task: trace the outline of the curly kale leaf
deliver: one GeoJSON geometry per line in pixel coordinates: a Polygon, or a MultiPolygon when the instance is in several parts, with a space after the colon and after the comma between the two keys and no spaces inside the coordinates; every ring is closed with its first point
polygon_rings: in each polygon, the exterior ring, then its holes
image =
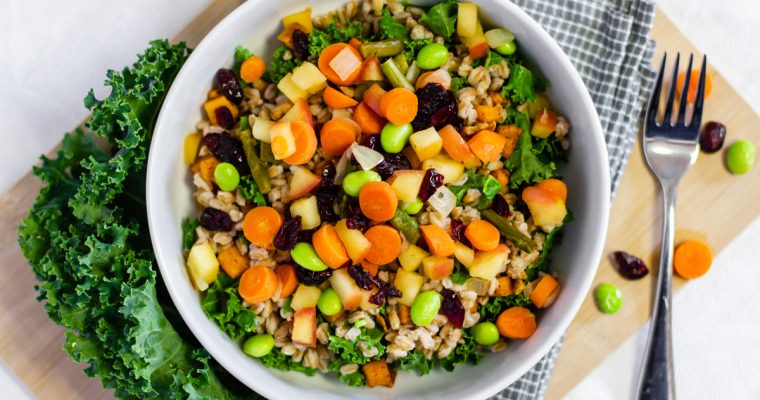
{"type": "Polygon", "coordinates": [[[367,329],[362,327],[359,336],[353,341],[330,334],[328,336],[328,349],[336,354],[336,356],[346,362],[361,365],[365,364],[375,359],[380,359],[385,353],[385,346],[381,342],[384,333],[378,328],[367,329]],[[373,357],[366,357],[363,353],[355,344],[361,341],[365,341],[370,348],[374,347],[378,349],[377,355],[373,357]]]}
{"type": "Polygon", "coordinates": [[[305,367],[301,363],[293,361],[292,358],[282,353],[280,349],[275,347],[270,353],[260,358],[260,360],[266,367],[286,371],[294,371],[303,373],[309,376],[314,376],[318,369],[305,367]]]}
{"type": "Polygon", "coordinates": [[[546,179],[557,176],[557,162],[566,160],[566,151],[561,146],[560,142],[553,135],[547,139],[533,138],[530,132],[530,120],[528,115],[508,108],[507,122],[519,126],[522,130],[515,148],[511,156],[504,163],[505,167],[510,173],[510,188],[517,188],[521,186],[540,182],[546,179]]]}
{"type": "Polygon", "coordinates": [[[381,18],[378,21],[379,31],[379,39],[400,39],[407,40],[409,37],[409,32],[405,25],[395,20],[387,8],[383,10],[381,18]]]}
{"type": "Polygon", "coordinates": [[[497,179],[490,175],[484,175],[475,173],[471,170],[467,170],[468,179],[463,185],[449,185],[448,187],[455,195],[457,199],[457,203],[461,204],[464,197],[469,189],[476,189],[482,193],[476,209],[483,210],[502,189],[502,185],[497,179]]]}
{"type": "Polygon", "coordinates": [[[457,13],[457,0],[446,0],[432,7],[420,17],[419,22],[428,26],[428,28],[436,34],[445,38],[449,38],[453,34],[456,29],[457,13]]]}
{"type": "Polygon", "coordinates": [[[481,315],[481,320],[486,321],[495,321],[502,311],[512,307],[528,307],[532,304],[529,298],[521,294],[519,295],[515,294],[515,295],[496,297],[491,297],[487,303],[479,307],[479,312],[481,315]]]}
{"type": "Polygon", "coordinates": [[[248,307],[244,305],[237,289],[238,285],[238,281],[230,277],[224,273],[220,273],[217,279],[204,294],[201,304],[202,308],[209,318],[215,321],[220,328],[232,338],[236,339],[255,330],[257,321],[256,314],[248,307]]]}
{"type": "Polygon", "coordinates": [[[349,22],[346,26],[339,23],[336,15],[329,25],[323,29],[315,29],[308,35],[309,43],[309,53],[312,58],[316,59],[324,48],[333,43],[347,43],[353,38],[363,39],[363,28],[361,23],[357,21],[349,22]]]}
{"type": "Polygon", "coordinates": [[[434,365],[434,360],[425,358],[424,354],[419,349],[415,349],[410,352],[404,357],[399,360],[399,369],[406,371],[413,371],[422,376],[427,375],[432,369],[434,365]]]}
{"type": "Polygon", "coordinates": [[[568,210],[568,212],[563,221],[562,225],[556,227],[546,235],[541,252],[537,260],[528,266],[525,271],[528,281],[531,281],[537,278],[539,272],[548,272],[551,259],[550,259],[549,254],[553,246],[560,244],[562,240],[563,233],[563,229],[566,223],[571,223],[574,219],[573,213],[568,210]]]}
{"type": "Polygon", "coordinates": [[[364,375],[359,371],[354,372],[349,374],[341,374],[340,369],[345,365],[349,363],[344,360],[339,358],[331,362],[328,366],[328,370],[332,372],[336,372],[338,375],[338,380],[343,383],[349,386],[360,387],[366,385],[366,380],[364,375]]]}
{"type": "Polygon", "coordinates": [[[275,50],[272,56],[272,60],[269,67],[265,72],[264,79],[272,83],[278,83],[281,79],[295,68],[303,63],[303,60],[296,58],[288,48],[284,45],[275,50]],[[285,58],[288,53],[290,55],[288,59],[285,58]]]}
{"type": "Polygon", "coordinates": [[[250,201],[258,206],[263,206],[267,205],[267,201],[265,196],[259,189],[255,182],[254,178],[250,175],[246,175],[241,177],[239,187],[241,194],[246,200],[250,201]]]}
{"type": "Polygon", "coordinates": [[[462,336],[463,342],[458,344],[448,357],[438,360],[441,367],[450,372],[454,370],[457,364],[469,364],[476,365],[481,361],[482,355],[479,350],[477,344],[472,337],[464,330],[462,336]]]}

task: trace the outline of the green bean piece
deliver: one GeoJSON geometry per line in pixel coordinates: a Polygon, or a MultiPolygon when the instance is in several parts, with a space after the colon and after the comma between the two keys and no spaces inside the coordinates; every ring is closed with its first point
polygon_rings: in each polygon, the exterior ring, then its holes
{"type": "Polygon", "coordinates": [[[414,84],[417,80],[420,74],[421,74],[421,70],[419,66],[417,65],[416,61],[412,61],[412,63],[409,67],[407,72],[405,76],[408,82],[412,84],[414,84]]]}
{"type": "Polygon", "coordinates": [[[415,89],[402,73],[398,66],[393,59],[389,59],[380,65],[383,72],[386,77],[394,87],[402,87],[414,92],[415,89]]]}
{"type": "Polygon", "coordinates": [[[363,58],[366,58],[374,55],[378,57],[389,57],[394,56],[402,52],[404,47],[402,39],[389,39],[375,42],[366,42],[361,44],[359,50],[363,58]]]}
{"type": "Polygon", "coordinates": [[[526,252],[533,252],[537,247],[536,243],[529,237],[525,235],[512,225],[513,224],[492,210],[484,210],[481,214],[483,218],[494,224],[501,234],[505,236],[508,240],[512,241],[517,248],[526,252]]]}
{"type": "Polygon", "coordinates": [[[271,146],[269,143],[261,142],[260,144],[259,142],[260,150],[260,158],[262,162],[269,163],[273,163],[277,161],[274,157],[273,152],[272,154],[271,146]]]}
{"type": "Polygon", "coordinates": [[[411,216],[399,208],[397,208],[396,212],[391,220],[391,225],[401,232],[408,242],[413,244],[417,242],[421,236],[421,232],[417,223],[411,216]]]}
{"type": "Polygon", "coordinates": [[[400,53],[394,57],[393,58],[396,63],[403,74],[406,74],[409,68],[409,64],[404,53],[400,53]]]}
{"type": "Polygon", "coordinates": [[[271,183],[267,170],[267,166],[262,162],[257,153],[256,148],[257,143],[249,130],[239,131],[240,136],[252,176],[259,190],[264,194],[268,193],[272,190],[271,183]]]}

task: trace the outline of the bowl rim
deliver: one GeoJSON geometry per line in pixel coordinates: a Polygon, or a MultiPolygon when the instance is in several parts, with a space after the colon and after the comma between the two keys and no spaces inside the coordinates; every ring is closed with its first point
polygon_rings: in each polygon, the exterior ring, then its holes
{"type": "MultiPolygon", "coordinates": [[[[566,72],[571,84],[579,93],[578,101],[582,104],[582,108],[590,113],[593,129],[586,134],[591,137],[594,150],[600,152],[599,163],[593,167],[602,171],[599,187],[597,201],[600,206],[596,211],[600,216],[602,223],[598,230],[592,248],[588,271],[580,282],[580,286],[584,291],[571,296],[568,307],[568,311],[560,316],[554,327],[537,349],[521,362],[521,367],[506,372],[501,379],[482,382],[470,392],[473,397],[490,397],[513,383],[532,368],[560,339],[576,315],[591,285],[600,261],[608,226],[610,207],[610,179],[607,148],[597,110],[585,85],[578,72],[560,46],[546,31],[542,26],[519,7],[510,1],[500,1],[498,5],[531,28],[536,35],[533,39],[539,41],[559,56],[560,69],[566,72]]],[[[257,380],[235,368],[233,360],[229,359],[222,348],[214,341],[210,333],[194,319],[179,293],[178,283],[166,278],[164,283],[173,301],[184,321],[201,344],[222,367],[251,389],[268,398],[279,398],[283,394],[277,391],[278,385],[269,385],[257,380]]],[[[164,110],[164,106],[177,90],[175,83],[182,80],[188,69],[184,67],[202,54],[203,49],[213,45],[228,27],[239,23],[249,8],[255,8],[258,3],[267,0],[247,0],[219,21],[198,44],[176,76],[166,95],[154,127],[154,133],[159,131],[161,126],[168,117],[164,110]]],[[[166,269],[171,262],[167,259],[155,234],[155,227],[161,217],[156,214],[151,206],[154,181],[152,172],[158,163],[165,163],[166,159],[157,158],[150,152],[147,166],[146,187],[146,204],[151,241],[161,276],[167,275],[166,269]]],[[[158,135],[153,134],[151,145],[155,144],[158,135]]]]}

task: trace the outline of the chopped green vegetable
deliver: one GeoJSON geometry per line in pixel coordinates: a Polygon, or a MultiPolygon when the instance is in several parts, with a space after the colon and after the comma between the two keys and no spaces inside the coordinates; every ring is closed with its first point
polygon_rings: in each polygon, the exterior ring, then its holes
{"type": "Polygon", "coordinates": [[[419,22],[428,26],[428,28],[436,34],[445,38],[449,38],[453,34],[456,29],[457,11],[457,4],[456,0],[446,0],[432,7],[420,17],[419,22]]]}
{"type": "Polygon", "coordinates": [[[536,249],[537,245],[532,239],[524,234],[515,227],[506,218],[502,217],[492,210],[483,210],[481,214],[484,219],[492,223],[506,239],[511,241],[518,248],[526,252],[531,252],[536,249]]]}
{"type": "Polygon", "coordinates": [[[526,268],[525,272],[527,276],[527,280],[531,281],[537,278],[539,272],[548,272],[550,259],[549,254],[553,246],[560,243],[562,239],[562,235],[564,224],[572,222],[574,218],[572,213],[569,210],[563,221],[563,225],[556,227],[546,235],[541,252],[538,259],[532,263],[526,268]]]}
{"type": "Polygon", "coordinates": [[[534,83],[533,73],[527,68],[517,63],[513,63],[510,67],[510,74],[507,84],[502,89],[502,94],[505,98],[509,98],[515,103],[520,103],[531,102],[535,100],[534,83]]]}
{"type": "Polygon", "coordinates": [[[309,43],[309,54],[315,59],[317,58],[324,48],[331,44],[331,39],[327,32],[319,29],[315,29],[308,35],[309,43]]]}
{"type": "Polygon", "coordinates": [[[346,43],[353,38],[363,39],[363,28],[361,22],[354,21],[345,26],[340,26],[336,15],[330,23],[325,29],[315,29],[308,35],[309,45],[309,53],[312,58],[316,59],[324,48],[330,44],[342,42],[346,43]]]}
{"type": "Polygon", "coordinates": [[[490,50],[489,49],[484,65],[485,67],[489,67],[491,66],[500,64],[505,59],[500,54],[494,51],[490,50]]]}
{"type": "Polygon", "coordinates": [[[452,75],[452,78],[451,89],[455,94],[460,90],[468,85],[467,77],[452,75]]]}
{"type": "Polygon", "coordinates": [[[381,18],[378,21],[379,33],[380,39],[403,39],[405,40],[409,38],[409,33],[405,25],[395,20],[388,9],[384,8],[381,18]]]}
{"type": "Polygon", "coordinates": [[[244,304],[238,293],[237,286],[237,280],[230,277],[221,271],[218,277],[204,294],[201,303],[202,308],[206,314],[211,320],[215,321],[220,328],[232,338],[236,339],[246,334],[254,333],[257,319],[254,312],[244,304]]]}
{"type": "Polygon", "coordinates": [[[402,210],[397,208],[396,212],[391,220],[391,225],[401,232],[405,239],[411,243],[415,243],[419,240],[421,233],[419,226],[414,218],[402,210]]]}
{"type": "Polygon", "coordinates": [[[513,294],[513,295],[497,297],[491,297],[487,303],[480,306],[479,308],[479,312],[481,316],[481,321],[495,321],[500,314],[505,310],[512,307],[532,307],[532,302],[528,297],[521,294],[513,294]]]}
{"type": "Polygon", "coordinates": [[[257,143],[249,130],[241,130],[239,133],[242,144],[252,176],[260,192],[265,194],[270,192],[272,188],[266,165],[259,159],[256,147],[257,143]]]}
{"type": "Polygon", "coordinates": [[[434,360],[425,358],[424,354],[420,350],[415,348],[404,357],[399,360],[399,368],[404,371],[413,371],[422,376],[427,375],[432,369],[434,365],[434,360]]]}
{"type": "Polygon", "coordinates": [[[272,56],[272,60],[269,67],[264,74],[264,79],[272,83],[278,83],[281,79],[295,68],[303,63],[303,61],[293,56],[291,51],[284,45],[275,50],[272,56]],[[285,54],[290,54],[290,59],[286,60],[285,58],[285,54]]]}
{"type": "Polygon", "coordinates": [[[453,283],[461,285],[465,283],[470,276],[469,271],[462,263],[455,259],[455,267],[454,271],[450,277],[453,283]]]}
{"type": "Polygon", "coordinates": [[[265,196],[258,188],[255,181],[251,175],[246,175],[241,178],[240,183],[238,188],[242,196],[247,200],[253,203],[258,206],[263,206],[267,205],[267,201],[265,196]]]}
{"type": "Polygon", "coordinates": [[[536,183],[555,176],[557,167],[554,160],[563,160],[566,156],[566,152],[561,146],[558,140],[553,136],[548,139],[534,139],[530,134],[530,123],[528,115],[509,108],[508,112],[507,121],[521,127],[522,131],[512,155],[503,163],[510,174],[510,188],[517,188],[523,185],[536,183]]]}
{"type": "Polygon", "coordinates": [[[463,185],[448,185],[448,188],[457,196],[457,204],[461,205],[463,199],[469,189],[478,189],[481,193],[480,200],[476,208],[480,210],[484,209],[502,189],[502,185],[497,179],[490,175],[484,175],[475,173],[471,170],[467,170],[468,179],[463,185]]]}
{"type": "Polygon", "coordinates": [[[383,357],[385,353],[385,346],[381,342],[383,335],[383,331],[377,328],[368,329],[361,327],[359,336],[353,341],[330,334],[328,334],[328,349],[336,354],[337,358],[341,359],[346,363],[351,363],[361,365],[365,364],[375,359],[379,359],[383,357]],[[368,348],[377,348],[378,352],[374,357],[370,357],[364,356],[363,351],[356,346],[361,341],[367,342],[368,348]]]}
{"type": "Polygon", "coordinates": [[[389,57],[401,54],[404,47],[403,42],[399,39],[389,39],[373,42],[365,42],[361,44],[359,50],[363,58],[366,58],[374,55],[378,57],[389,57]]]}
{"type": "Polygon", "coordinates": [[[381,68],[384,74],[391,84],[395,87],[402,87],[411,91],[415,91],[414,87],[409,81],[392,58],[390,58],[381,64],[381,68]]]}
{"type": "Polygon", "coordinates": [[[192,247],[196,240],[196,234],[195,229],[200,225],[200,221],[196,218],[197,219],[184,218],[182,222],[183,240],[183,249],[188,250],[192,247]]]}
{"type": "Polygon", "coordinates": [[[404,41],[404,55],[407,60],[415,60],[417,52],[423,47],[428,44],[432,43],[432,38],[421,38],[423,39],[408,40],[404,41]]]}
{"type": "Polygon", "coordinates": [[[342,359],[339,358],[332,361],[328,366],[328,370],[332,372],[336,372],[338,375],[338,380],[343,383],[349,386],[361,387],[366,385],[366,380],[364,375],[359,371],[349,374],[344,375],[340,373],[340,369],[345,365],[349,363],[342,359]]]}
{"type": "Polygon", "coordinates": [[[249,86],[250,84],[242,80],[240,74],[240,68],[243,62],[247,59],[254,55],[250,50],[239,44],[235,49],[234,53],[233,62],[233,66],[232,70],[238,79],[239,84],[243,87],[249,86]]]}
{"type": "Polygon", "coordinates": [[[294,371],[303,373],[309,376],[314,376],[318,369],[305,367],[299,362],[292,361],[292,358],[282,353],[282,351],[275,346],[270,353],[259,359],[266,367],[286,371],[294,371]]]}
{"type": "Polygon", "coordinates": [[[457,364],[469,364],[476,365],[480,362],[482,355],[479,351],[476,343],[473,337],[469,335],[470,334],[463,330],[462,335],[463,342],[457,345],[449,356],[440,360],[439,361],[441,367],[450,372],[453,371],[457,364]]]}

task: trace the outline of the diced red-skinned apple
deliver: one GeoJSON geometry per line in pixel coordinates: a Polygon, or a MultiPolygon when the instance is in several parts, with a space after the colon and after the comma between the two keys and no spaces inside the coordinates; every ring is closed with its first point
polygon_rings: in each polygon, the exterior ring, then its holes
{"type": "Polygon", "coordinates": [[[297,99],[292,107],[288,111],[285,115],[283,115],[279,121],[305,121],[314,129],[314,120],[312,115],[311,110],[306,100],[302,99],[297,99]]]}
{"type": "Polygon", "coordinates": [[[291,204],[290,209],[291,216],[301,216],[301,228],[304,230],[314,229],[321,225],[321,219],[318,208],[316,196],[310,196],[296,200],[291,204]]]}
{"type": "Polygon", "coordinates": [[[505,244],[500,244],[496,249],[486,252],[480,252],[476,253],[472,264],[469,268],[470,276],[489,280],[506,271],[506,266],[509,259],[509,249],[505,244]]]}
{"type": "Polygon", "coordinates": [[[316,306],[322,291],[318,287],[299,284],[294,293],[290,304],[293,309],[297,311],[302,309],[316,306]]]}
{"type": "Polygon", "coordinates": [[[377,114],[382,116],[380,105],[381,98],[387,93],[384,89],[377,84],[373,84],[364,92],[363,97],[364,102],[377,114]]]}
{"type": "Polygon", "coordinates": [[[316,347],[316,328],[317,324],[316,309],[315,307],[306,307],[295,312],[292,334],[292,338],[293,342],[309,347],[316,347]]]}
{"type": "Polygon", "coordinates": [[[372,295],[377,292],[377,289],[374,289],[371,291],[362,290],[362,300],[360,305],[359,308],[366,311],[370,311],[375,309],[379,306],[378,305],[371,302],[369,300],[372,295]]]}
{"type": "Polygon", "coordinates": [[[205,243],[194,245],[190,250],[187,261],[187,266],[190,274],[197,288],[202,291],[208,289],[209,285],[216,280],[219,268],[219,263],[216,255],[213,249],[209,243],[205,243]]]}
{"type": "Polygon", "coordinates": [[[276,122],[260,117],[254,117],[250,119],[251,123],[251,128],[252,136],[256,139],[266,143],[271,143],[270,129],[276,122]]]}
{"type": "Polygon", "coordinates": [[[361,83],[369,81],[384,81],[386,80],[385,76],[382,71],[380,62],[377,56],[373,55],[364,60],[362,64],[362,69],[360,73],[358,78],[357,83],[361,83]]]}
{"type": "Polygon", "coordinates": [[[349,256],[354,263],[360,263],[370,251],[371,246],[371,242],[364,236],[360,230],[347,228],[346,219],[342,219],[336,224],[335,229],[349,256]]]}
{"type": "Polygon", "coordinates": [[[319,70],[317,66],[309,62],[305,62],[292,70],[292,79],[295,85],[310,94],[314,94],[324,89],[327,85],[327,78],[319,70]]]}
{"type": "Polygon", "coordinates": [[[453,126],[448,125],[438,131],[438,133],[442,140],[443,148],[452,159],[463,163],[465,168],[469,169],[479,167],[482,163],[472,152],[463,137],[456,130],[453,126]]]}
{"type": "Polygon", "coordinates": [[[434,127],[431,127],[424,130],[413,133],[409,138],[409,143],[420,161],[424,161],[439,154],[442,148],[442,139],[434,127]]]}
{"type": "Polygon", "coordinates": [[[479,24],[478,15],[478,9],[476,4],[470,3],[460,3],[457,8],[458,9],[457,16],[457,34],[461,37],[467,38],[475,36],[477,28],[479,24]]]}
{"type": "Polygon", "coordinates": [[[417,198],[424,176],[424,172],[419,170],[396,170],[387,181],[398,197],[400,201],[405,201],[409,202],[413,201],[417,198]]]}
{"type": "Polygon", "coordinates": [[[471,268],[470,267],[474,261],[475,253],[473,249],[465,245],[460,242],[456,241],[454,245],[454,255],[457,260],[463,265],[467,268],[471,268]]]}
{"type": "Polygon", "coordinates": [[[359,287],[348,273],[347,268],[339,268],[341,269],[334,270],[329,280],[332,287],[336,292],[341,300],[341,302],[345,310],[352,310],[358,308],[362,303],[364,290],[359,287]]]}
{"type": "Polygon", "coordinates": [[[452,274],[454,267],[454,260],[450,258],[445,257],[429,256],[422,260],[422,265],[425,276],[432,280],[440,280],[452,274]]]}
{"type": "Polygon", "coordinates": [[[292,103],[299,99],[304,99],[308,97],[308,92],[302,89],[294,83],[292,77],[292,73],[288,73],[278,82],[277,87],[292,103]]]}
{"type": "Polygon", "coordinates": [[[464,165],[460,162],[454,160],[445,154],[439,154],[424,161],[422,165],[422,170],[427,170],[433,168],[444,176],[444,184],[449,184],[458,180],[464,173],[464,165]]]}
{"type": "Polygon", "coordinates": [[[553,112],[546,109],[544,109],[536,115],[531,128],[531,135],[536,137],[545,139],[554,132],[558,122],[558,118],[557,114],[553,112]]]}
{"type": "Polygon", "coordinates": [[[299,166],[291,166],[292,178],[288,186],[288,190],[284,199],[286,203],[304,196],[309,193],[320,185],[322,179],[305,167],[299,166]]]}
{"type": "Polygon", "coordinates": [[[449,90],[451,86],[451,76],[449,72],[445,68],[441,68],[436,70],[426,72],[420,75],[415,83],[415,88],[418,89],[422,88],[426,86],[430,83],[436,83],[441,85],[444,89],[449,90]]]}
{"type": "Polygon", "coordinates": [[[412,272],[417,270],[422,264],[423,259],[431,255],[426,251],[415,244],[411,244],[401,251],[398,257],[399,262],[404,270],[412,272]]]}
{"type": "Polygon", "coordinates": [[[295,153],[296,149],[295,137],[291,128],[290,122],[279,122],[272,125],[269,130],[272,148],[275,159],[284,159],[295,153]]]}
{"type": "Polygon", "coordinates": [[[554,227],[561,224],[567,214],[566,205],[558,195],[539,189],[533,186],[529,186],[523,190],[522,197],[529,209],[535,225],[542,227],[545,230],[550,230],[554,227]]]}
{"type": "Polygon", "coordinates": [[[401,291],[402,296],[396,300],[399,303],[407,306],[411,306],[413,302],[424,282],[425,278],[421,275],[415,272],[404,270],[406,269],[398,269],[394,281],[394,286],[401,291]]]}

